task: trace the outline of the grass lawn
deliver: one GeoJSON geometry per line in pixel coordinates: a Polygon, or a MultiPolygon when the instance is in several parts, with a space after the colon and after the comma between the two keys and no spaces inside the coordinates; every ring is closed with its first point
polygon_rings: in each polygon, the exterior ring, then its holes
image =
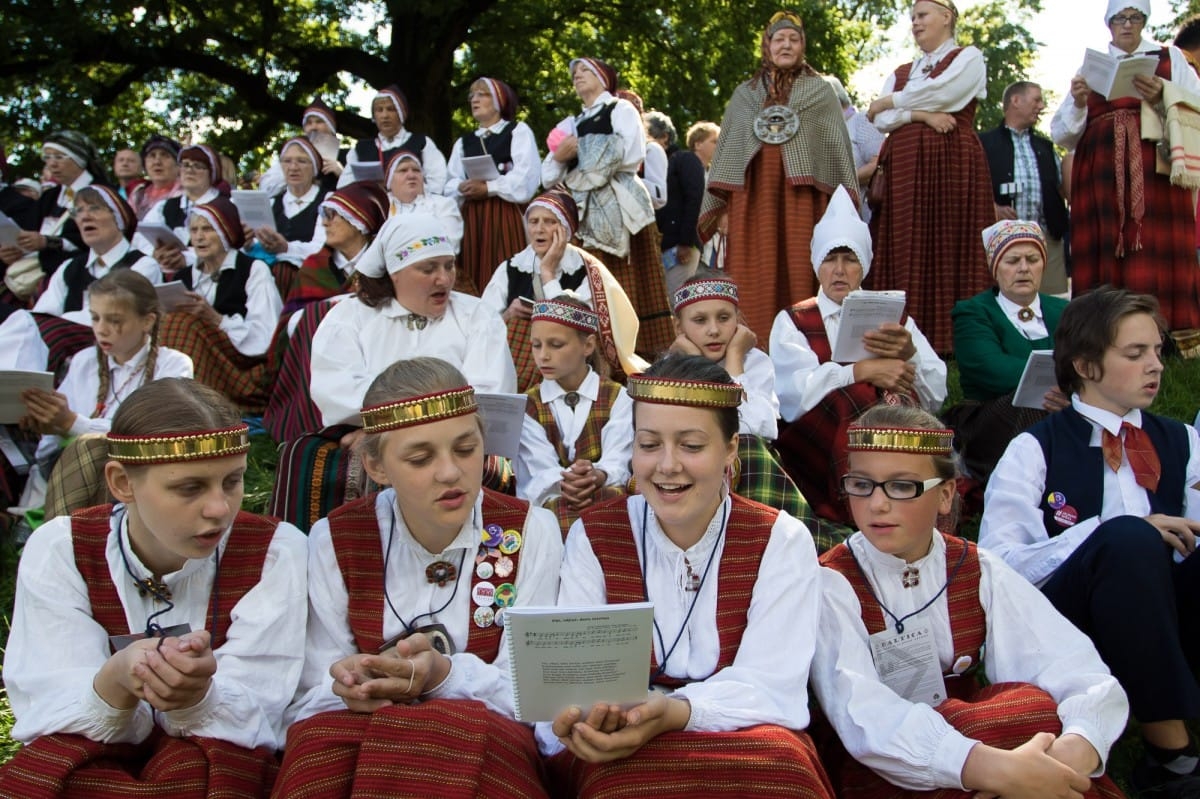
{"type": "MultiPolygon", "coordinates": [[[[1167,361],[1163,386],[1152,408],[1156,413],[1189,423],[1193,421],[1200,406],[1200,360],[1185,360],[1172,358],[1167,361]]],[[[248,510],[261,513],[265,511],[270,497],[278,458],[275,444],[264,433],[253,437],[249,458],[244,506],[248,510]]],[[[6,640],[12,606],[19,549],[8,536],[0,540],[0,624],[0,639],[6,640]]],[[[1123,788],[1131,795],[1127,779],[1142,749],[1137,735],[1127,732],[1114,748],[1109,760],[1109,771],[1123,788]]],[[[0,762],[6,761],[19,746],[8,737],[13,719],[7,699],[0,687],[0,762]]],[[[949,370],[949,390],[948,405],[953,405],[962,399],[956,364],[951,363],[949,370]]],[[[965,519],[962,526],[972,530],[977,528],[977,519],[965,519]]]]}

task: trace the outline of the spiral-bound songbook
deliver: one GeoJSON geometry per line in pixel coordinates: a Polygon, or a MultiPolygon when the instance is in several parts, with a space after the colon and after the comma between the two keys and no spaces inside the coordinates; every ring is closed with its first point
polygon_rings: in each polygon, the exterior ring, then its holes
{"type": "Polygon", "coordinates": [[[550,721],[563,710],[573,705],[586,709],[599,702],[630,706],[644,702],[647,696],[652,640],[653,604],[644,602],[583,608],[513,607],[504,611],[517,720],[524,722],[550,721]]]}

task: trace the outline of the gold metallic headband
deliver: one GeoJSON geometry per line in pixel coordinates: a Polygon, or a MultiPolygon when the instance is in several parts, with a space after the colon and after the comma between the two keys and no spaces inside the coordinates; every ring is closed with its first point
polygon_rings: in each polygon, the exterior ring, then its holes
{"type": "Polygon", "coordinates": [[[927,0],[948,10],[951,11],[953,19],[958,20],[959,12],[953,0],[927,0]]]}
{"type": "Polygon", "coordinates": [[[385,403],[362,409],[363,428],[366,433],[374,433],[437,421],[476,412],[478,408],[473,388],[469,386],[458,388],[396,402],[385,403]]]}
{"type": "Polygon", "coordinates": [[[628,393],[632,399],[654,403],[717,408],[736,408],[741,404],[743,393],[742,385],[717,383],[702,381],[648,377],[637,374],[629,376],[627,388],[628,393]]]}
{"type": "Polygon", "coordinates": [[[885,451],[905,453],[939,455],[948,455],[952,454],[953,431],[948,429],[937,430],[917,428],[868,428],[851,426],[848,430],[848,451],[885,451]]]}
{"type": "Polygon", "coordinates": [[[107,434],[109,458],[119,462],[137,464],[167,463],[223,457],[245,453],[250,447],[247,424],[240,424],[226,429],[188,433],[140,436],[107,434]]]}

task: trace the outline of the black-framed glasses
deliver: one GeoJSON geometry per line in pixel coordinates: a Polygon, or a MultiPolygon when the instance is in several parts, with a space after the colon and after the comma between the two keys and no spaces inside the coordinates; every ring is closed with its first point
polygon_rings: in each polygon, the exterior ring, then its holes
{"type": "Polygon", "coordinates": [[[1113,16],[1110,20],[1110,25],[1114,25],[1119,27],[1127,24],[1135,26],[1143,25],[1146,21],[1146,16],[1142,14],[1136,14],[1126,15],[1125,14],[1113,16]]]}
{"type": "Polygon", "coordinates": [[[862,497],[870,497],[877,487],[882,488],[885,495],[892,500],[909,500],[918,498],[927,491],[944,482],[944,478],[936,477],[921,481],[917,480],[895,479],[883,481],[876,481],[864,476],[850,475],[844,475],[840,482],[842,491],[849,496],[862,497]]]}

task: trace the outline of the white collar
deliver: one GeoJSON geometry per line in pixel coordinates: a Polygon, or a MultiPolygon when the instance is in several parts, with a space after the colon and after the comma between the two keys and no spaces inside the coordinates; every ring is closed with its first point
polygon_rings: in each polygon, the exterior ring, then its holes
{"type": "Polygon", "coordinates": [[[210,275],[204,272],[199,261],[192,267],[194,282],[204,279],[216,280],[216,275],[225,270],[233,269],[236,263],[236,258],[239,250],[229,249],[227,253],[216,273],[210,275]]]}
{"type": "Polygon", "coordinates": [[[492,126],[482,127],[478,128],[474,134],[482,139],[486,134],[497,135],[503,132],[509,121],[502,119],[492,126]]]}
{"type": "MultiPolygon", "coordinates": [[[[685,551],[672,541],[660,527],[653,509],[646,503],[648,529],[643,531],[654,545],[668,554],[684,554],[694,565],[695,559],[707,556],[719,540],[723,525],[731,512],[729,492],[722,487],[722,500],[718,505],[701,538],[685,551]]],[[[640,499],[645,502],[644,496],[640,499]]]]}
{"type": "MultiPolygon", "coordinates": [[[[128,371],[133,371],[139,369],[147,360],[150,349],[150,342],[148,338],[144,345],[127,361],[123,364],[117,364],[114,360],[110,359],[112,366],[112,371],[115,373],[119,372],[123,374],[128,371]]],[[[153,375],[149,377],[153,380],[153,375]]]]}
{"type": "Polygon", "coordinates": [[[928,553],[910,564],[902,558],[877,549],[861,531],[856,532],[847,542],[855,552],[866,560],[871,572],[879,572],[886,575],[901,575],[907,568],[921,569],[928,564],[936,563],[940,560],[944,560],[945,541],[935,528],[931,532],[931,545],[928,553]]]}
{"type": "MultiPolygon", "coordinates": [[[[999,291],[995,296],[998,303],[1003,312],[1010,318],[1015,318],[1019,312],[1024,307],[1016,303],[1008,298],[999,291]]],[[[1042,319],[1043,317],[1039,293],[1035,297],[1033,301],[1027,306],[1034,314],[1035,319],[1042,319]]]]}
{"type": "Polygon", "coordinates": [[[1127,53],[1110,42],[1108,45],[1109,54],[1120,58],[1128,55],[1141,54],[1160,51],[1165,45],[1149,37],[1143,36],[1139,44],[1132,53],[1127,53]]]}
{"type": "Polygon", "coordinates": [[[305,207],[315,200],[320,188],[315,182],[304,194],[297,196],[291,192],[290,187],[285,190],[284,195],[285,199],[289,202],[300,207],[305,207]]]}
{"type": "Polygon", "coordinates": [[[1113,435],[1119,435],[1123,423],[1127,422],[1138,428],[1142,428],[1142,417],[1141,410],[1136,408],[1132,409],[1122,417],[1112,412],[1089,404],[1083,401],[1078,393],[1073,393],[1071,399],[1073,408],[1084,418],[1113,435]]]}
{"type": "Polygon", "coordinates": [[[377,142],[381,149],[385,151],[401,145],[411,137],[411,133],[402,125],[395,137],[389,138],[385,137],[381,133],[377,135],[377,142]]]}
{"type": "MultiPolygon", "coordinates": [[[[565,249],[556,271],[556,276],[560,277],[564,274],[573,275],[585,266],[579,250],[573,245],[568,245],[565,249]]],[[[539,259],[529,245],[511,258],[512,263],[518,270],[527,274],[535,274],[538,270],[539,259]]]]}
{"type": "Polygon", "coordinates": [[[584,116],[590,116],[598,111],[605,105],[614,101],[614,96],[606,90],[598,95],[590,105],[583,107],[584,116]]]}
{"type": "MultiPolygon", "coordinates": [[[[402,319],[409,316],[421,316],[403,305],[393,297],[385,304],[376,309],[387,318],[402,319]]],[[[458,292],[450,291],[445,311],[441,317],[426,317],[428,321],[425,330],[429,330],[436,324],[453,317],[454,311],[454,298],[458,292]]]]}
{"type": "MultiPolygon", "coordinates": [[[[114,506],[113,512],[110,517],[110,533],[114,533],[120,537],[125,555],[134,571],[139,577],[152,576],[153,570],[141,561],[134,550],[129,534],[128,514],[124,505],[119,503],[114,506]]],[[[157,576],[169,585],[180,579],[184,578],[213,565],[212,555],[201,558],[188,558],[179,570],[157,576]]],[[[224,533],[218,546],[218,551],[223,555],[233,525],[231,523],[224,533]]]]}
{"type": "Polygon", "coordinates": [[[127,239],[121,238],[116,245],[109,250],[103,253],[98,253],[93,250],[89,250],[88,267],[94,270],[96,262],[98,258],[103,258],[105,264],[105,268],[109,269],[128,253],[131,247],[127,239]]]}
{"type": "Polygon", "coordinates": [[[957,46],[956,39],[952,36],[934,50],[927,53],[922,52],[921,59],[929,59],[935,64],[941,61],[942,58],[957,46]]]}
{"type": "Polygon", "coordinates": [[[824,293],[823,288],[819,288],[817,296],[817,304],[823,320],[840,314],[842,306],[831,299],[824,293]]]}
{"type": "MultiPolygon", "coordinates": [[[[598,374],[589,366],[588,373],[576,391],[581,396],[593,402],[597,401],[600,382],[598,374]]],[[[545,379],[540,384],[539,389],[542,402],[548,405],[568,393],[556,380],[545,379]]]]}
{"type": "MultiPolygon", "coordinates": [[[[382,509],[393,516],[397,542],[427,557],[438,557],[455,550],[467,550],[468,556],[473,556],[478,547],[482,531],[481,527],[483,492],[480,490],[474,505],[474,510],[455,537],[441,552],[431,552],[415,539],[407,526],[397,502],[394,488],[389,488],[381,492],[377,500],[377,512],[382,509]]],[[[475,567],[473,561],[468,565],[465,561],[463,570],[469,572],[475,567]]]]}

